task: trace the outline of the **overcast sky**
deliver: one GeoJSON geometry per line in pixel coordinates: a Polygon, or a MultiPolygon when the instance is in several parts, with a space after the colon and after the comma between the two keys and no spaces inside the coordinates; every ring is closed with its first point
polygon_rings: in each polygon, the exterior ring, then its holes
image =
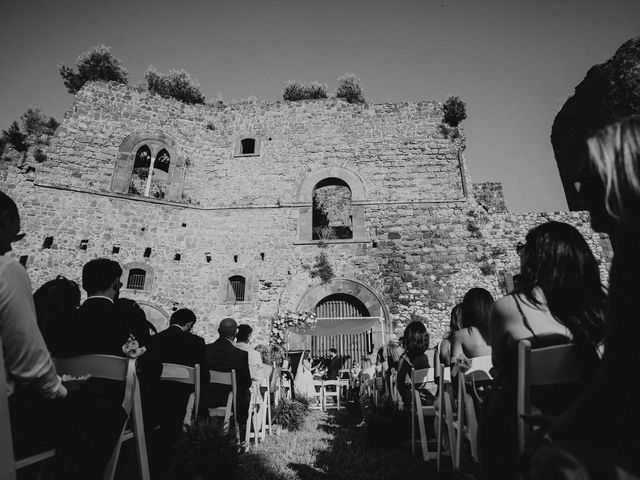
{"type": "Polygon", "coordinates": [[[107,43],[128,69],[130,85],[140,82],[149,64],[164,72],[172,68],[184,68],[197,78],[208,101],[220,94],[228,101],[254,96],[267,101],[279,100],[283,82],[292,79],[325,82],[333,93],[337,78],[349,70],[360,77],[369,103],[447,99],[451,95],[458,95],[467,103],[468,119],[462,123],[467,136],[466,158],[474,181],[502,181],[509,210],[516,212],[567,209],[549,139],[553,117],[591,66],[607,60],[623,42],[640,34],[640,0],[317,0],[85,1],[45,1],[5,2],[2,7],[3,21],[0,30],[0,128],[5,129],[30,106],[40,106],[45,113],[61,119],[72,100],[58,74],[57,64],[72,65],[78,55],[97,43],[107,43]]]}

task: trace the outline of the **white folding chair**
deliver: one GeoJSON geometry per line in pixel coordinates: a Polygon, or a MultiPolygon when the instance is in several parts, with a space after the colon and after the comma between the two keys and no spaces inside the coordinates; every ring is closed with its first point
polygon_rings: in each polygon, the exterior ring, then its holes
{"type": "Polygon", "coordinates": [[[376,376],[374,379],[373,397],[374,405],[378,406],[381,401],[384,393],[384,378],[380,376],[376,376]]]}
{"type": "Polygon", "coordinates": [[[245,437],[248,440],[253,439],[256,441],[264,441],[267,430],[271,430],[271,407],[269,387],[269,379],[267,378],[262,381],[260,385],[252,384],[251,391],[251,398],[249,408],[245,437]],[[267,387],[263,396],[261,391],[261,387],[267,387]]]}
{"type": "Polygon", "coordinates": [[[323,410],[334,409],[340,409],[340,382],[337,380],[324,380],[322,383],[323,410]],[[326,401],[331,398],[335,399],[335,402],[331,403],[326,401]],[[329,389],[326,387],[332,387],[329,389]]]}
{"type": "Polygon", "coordinates": [[[210,417],[223,417],[224,419],[223,428],[226,433],[229,430],[231,417],[233,417],[236,438],[239,440],[240,434],[237,418],[237,390],[236,375],[235,368],[229,372],[222,372],[210,370],[210,384],[217,384],[231,387],[227,399],[226,405],[218,407],[208,408],[210,417]]]}
{"type": "Polygon", "coordinates": [[[310,395],[309,398],[310,401],[314,401],[317,402],[313,405],[309,404],[311,409],[316,409],[323,410],[324,406],[324,391],[322,383],[322,380],[313,380],[313,390],[310,395]]]}
{"type": "Polygon", "coordinates": [[[474,404],[473,399],[467,391],[467,385],[471,384],[475,385],[479,383],[491,381],[492,377],[490,373],[492,366],[492,360],[490,356],[470,358],[471,365],[465,372],[459,371],[458,376],[458,411],[457,420],[453,422],[455,430],[456,445],[454,449],[454,471],[460,470],[463,445],[464,440],[469,441],[472,459],[477,463],[479,461],[478,452],[478,437],[477,439],[478,426],[477,417],[474,404]]]}
{"type": "Polygon", "coordinates": [[[443,449],[443,435],[446,433],[449,446],[449,455],[453,460],[456,443],[454,424],[454,417],[451,387],[451,376],[450,367],[445,367],[440,363],[440,372],[438,380],[438,394],[436,414],[437,455],[437,470],[440,471],[441,465],[441,459],[444,454],[443,449]]]}
{"type": "Polygon", "coordinates": [[[186,409],[184,423],[187,424],[194,422],[198,415],[201,398],[200,365],[196,363],[195,367],[191,367],[183,365],[170,363],[163,363],[163,370],[161,376],[161,380],[184,384],[193,385],[194,391],[189,397],[188,403],[186,409]]]}
{"type": "Polygon", "coordinates": [[[56,369],[60,375],[81,376],[89,375],[93,378],[99,378],[126,382],[125,389],[125,399],[122,406],[128,417],[132,417],[132,428],[128,430],[126,422],[103,477],[106,480],[110,480],[114,478],[122,443],[130,439],[134,439],[137,452],[141,480],[150,480],[149,469],[139,384],[136,372],[136,362],[132,359],[106,355],[82,355],[69,358],[54,358],[56,369]]]}
{"type": "Polygon", "coordinates": [[[4,364],[4,357],[2,348],[2,344],[0,341],[0,445],[2,446],[0,449],[0,480],[15,480],[16,476],[16,469],[15,462],[12,439],[12,434],[7,394],[8,389],[4,364]]]}
{"type": "Polygon", "coordinates": [[[435,383],[434,368],[428,368],[417,370],[412,368],[411,373],[412,414],[412,452],[415,453],[416,438],[415,425],[417,421],[422,451],[423,460],[426,461],[437,458],[437,451],[431,451],[429,447],[426,432],[424,416],[435,417],[435,409],[433,405],[423,405],[420,396],[419,388],[424,388],[427,383],[435,383]]]}
{"type": "Polygon", "coordinates": [[[518,375],[517,408],[518,444],[519,452],[522,452],[527,438],[531,431],[521,415],[530,415],[532,411],[530,392],[531,387],[547,385],[568,384],[580,381],[582,366],[575,343],[534,349],[531,348],[531,342],[527,340],[521,340],[518,344],[518,375]]]}

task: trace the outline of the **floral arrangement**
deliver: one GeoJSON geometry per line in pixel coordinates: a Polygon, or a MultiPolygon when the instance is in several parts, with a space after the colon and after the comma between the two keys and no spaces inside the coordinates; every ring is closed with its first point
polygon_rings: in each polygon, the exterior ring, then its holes
{"type": "Polygon", "coordinates": [[[122,345],[122,350],[128,359],[133,359],[137,358],[146,352],[146,347],[140,346],[137,340],[134,336],[130,334],[126,343],[122,345]]]}
{"type": "Polygon", "coordinates": [[[310,312],[294,312],[287,310],[285,312],[279,313],[272,319],[271,334],[271,344],[281,347],[285,346],[287,335],[287,330],[292,327],[314,328],[317,322],[316,315],[310,312]]]}

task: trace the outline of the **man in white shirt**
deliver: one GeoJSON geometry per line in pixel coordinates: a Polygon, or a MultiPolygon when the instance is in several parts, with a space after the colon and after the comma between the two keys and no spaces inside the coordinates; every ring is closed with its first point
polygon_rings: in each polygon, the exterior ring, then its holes
{"type": "Polygon", "coordinates": [[[11,243],[22,238],[25,234],[20,234],[20,219],[17,206],[9,196],[0,191],[0,337],[2,345],[15,443],[16,456],[22,454],[22,435],[29,436],[26,432],[22,431],[25,424],[33,425],[33,419],[37,414],[36,410],[49,407],[46,401],[66,397],[67,391],[56,371],[49,352],[37,324],[31,285],[25,269],[15,260],[5,255],[11,250],[11,243]]]}

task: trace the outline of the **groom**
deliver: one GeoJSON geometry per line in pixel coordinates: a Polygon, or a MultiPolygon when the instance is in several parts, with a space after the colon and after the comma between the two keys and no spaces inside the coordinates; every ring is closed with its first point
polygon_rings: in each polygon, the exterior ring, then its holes
{"type": "Polygon", "coordinates": [[[334,380],[338,379],[340,367],[341,367],[341,362],[340,358],[337,354],[337,349],[331,348],[329,351],[329,359],[327,367],[327,380],[334,380]]]}

